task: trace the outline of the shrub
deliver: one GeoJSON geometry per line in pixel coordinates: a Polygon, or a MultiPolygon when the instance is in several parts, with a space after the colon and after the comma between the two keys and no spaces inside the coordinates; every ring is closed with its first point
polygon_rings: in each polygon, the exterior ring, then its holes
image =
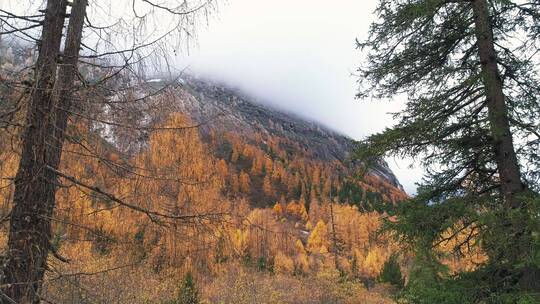
{"type": "Polygon", "coordinates": [[[401,272],[400,267],[397,261],[397,257],[393,254],[384,264],[381,272],[379,278],[380,281],[389,283],[397,287],[402,288],[404,285],[404,280],[401,272]]]}
{"type": "Polygon", "coordinates": [[[199,304],[199,292],[196,286],[191,272],[188,272],[186,275],[178,292],[177,299],[170,304],[199,304]]]}

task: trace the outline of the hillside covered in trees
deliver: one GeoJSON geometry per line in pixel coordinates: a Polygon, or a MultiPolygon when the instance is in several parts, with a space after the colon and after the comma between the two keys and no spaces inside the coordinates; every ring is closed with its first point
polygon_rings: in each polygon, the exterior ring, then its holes
{"type": "MultiPolygon", "coordinates": [[[[527,304],[540,302],[540,70],[540,5],[539,1],[485,0],[380,0],[354,8],[353,2],[319,7],[320,18],[315,18],[317,1],[304,4],[269,2],[264,10],[248,1],[236,8],[239,18],[227,16],[236,23],[213,37],[215,49],[198,63],[212,67],[221,83],[198,77],[179,69],[201,26],[220,9],[219,0],[118,0],[112,1],[50,0],[42,1],[0,1],[0,303],[18,304],[59,303],[131,303],[188,304],[211,303],[280,303],[527,304]],[[357,126],[358,119],[332,102],[350,93],[362,100],[400,100],[389,121],[357,142],[301,115],[316,117],[343,130],[341,122],[357,126]],[[346,31],[345,18],[372,24],[355,42],[360,58],[355,72],[356,90],[348,91],[342,74],[327,74],[348,60],[338,37],[346,31]],[[420,165],[423,178],[415,178],[416,194],[408,196],[384,160],[386,156],[420,165]],[[259,89],[259,100],[226,83],[251,83],[245,77],[257,77],[250,85],[265,87],[273,76],[283,85],[259,89]],[[287,102],[301,98],[307,107],[290,114],[287,102]],[[339,120],[324,120],[334,110],[339,120]],[[364,5],[378,2],[369,13],[364,5]],[[249,74],[239,73],[249,65],[249,74]]],[[[384,116],[361,112],[368,128],[384,116]]],[[[407,188],[412,179],[400,174],[407,188]]]]}
{"type": "MultiPolygon", "coordinates": [[[[237,303],[241,297],[261,297],[266,290],[293,303],[318,301],[304,281],[315,280],[314,284],[323,284],[320,297],[329,297],[338,302],[364,294],[364,299],[376,301],[380,296],[365,290],[377,281],[384,264],[397,249],[391,239],[376,232],[386,211],[408,197],[384,161],[380,160],[369,169],[351,160],[353,141],[319,125],[262,105],[236,90],[190,76],[184,76],[173,82],[146,80],[131,86],[130,90],[122,91],[119,84],[113,84],[114,94],[103,93],[81,96],[83,104],[70,124],[59,170],[61,184],[57,193],[57,208],[53,215],[51,267],[43,286],[44,297],[57,303],[83,302],[90,297],[105,302],[163,302],[174,298],[185,273],[190,272],[197,283],[204,287],[201,298],[237,303]],[[219,284],[291,284],[298,287],[298,299],[285,299],[293,295],[287,290],[273,290],[271,286],[260,286],[257,291],[223,291],[219,284]],[[342,294],[338,277],[348,277],[356,293],[342,294]],[[103,286],[114,286],[105,293],[100,291],[103,286]]],[[[20,130],[15,122],[24,118],[13,113],[11,124],[2,129],[0,157],[2,218],[9,216],[14,188],[13,182],[20,153],[20,130]]],[[[29,58],[20,59],[29,51],[2,45],[4,76],[29,58]]],[[[24,106],[24,91],[5,85],[3,91],[8,103],[24,106]]],[[[6,246],[7,226],[2,227],[2,247],[6,246]]],[[[93,69],[83,70],[91,80],[93,69]]]]}

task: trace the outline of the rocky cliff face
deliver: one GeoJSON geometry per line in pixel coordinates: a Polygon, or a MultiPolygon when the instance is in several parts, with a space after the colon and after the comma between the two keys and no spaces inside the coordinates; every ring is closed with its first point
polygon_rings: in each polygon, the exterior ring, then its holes
{"type": "MultiPolygon", "coordinates": [[[[204,123],[202,130],[206,132],[216,130],[240,133],[248,137],[254,134],[264,134],[286,138],[297,144],[301,150],[312,158],[323,161],[337,161],[343,163],[348,163],[354,147],[354,140],[329,129],[315,122],[304,119],[291,113],[264,105],[256,99],[226,85],[205,80],[190,76],[184,76],[179,81],[179,85],[172,91],[179,96],[176,106],[181,112],[185,113],[192,119],[200,123],[204,123]]],[[[401,190],[403,189],[399,182],[384,160],[381,160],[371,168],[371,173],[388,182],[401,190]]],[[[152,80],[153,86],[160,86],[160,81],[152,80]]]]}

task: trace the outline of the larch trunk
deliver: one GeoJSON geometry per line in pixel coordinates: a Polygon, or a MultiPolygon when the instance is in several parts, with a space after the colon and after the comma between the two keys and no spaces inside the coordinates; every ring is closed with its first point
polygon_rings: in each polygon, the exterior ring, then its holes
{"type": "Polygon", "coordinates": [[[77,67],[79,56],[79,52],[81,45],[82,32],[86,13],[86,8],[88,4],[88,0],[74,0],[72,7],[67,32],[62,63],[59,65],[57,81],[54,92],[54,117],[51,121],[51,126],[50,134],[52,134],[51,143],[51,151],[48,165],[55,170],[58,170],[60,163],[67,125],[68,118],[72,107],[72,97],[74,86],[74,81],[77,74],[77,67]]]}
{"type": "MultiPolygon", "coordinates": [[[[531,247],[532,235],[526,224],[527,219],[523,195],[526,189],[521,180],[521,175],[518,161],[514,146],[509,120],[509,114],[503,90],[503,82],[498,68],[497,57],[487,0],[472,0],[478,50],[487,100],[488,115],[493,147],[500,185],[500,191],[503,202],[498,219],[500,226],[504,227],[506,236],[503,247],[498,244],[488,244],[489,248],[498,248],[492,252],[490,258],[512,266],[518,265],[526,259],[531,247]]],[[[521,274],[527,276],[528,270],[521,274]]]]}
{"type": "Polygon", "coordinates": [[[67,4],[67,0],[48,0],[35,72],[35,81],[27,116],[27,125],[22,138],[23,143],[20,163],[15,182],[15,188],[8,243],[8,258],[3,269],[2,284],[2,302],[13,303],[38,303],[40,299],[39,293],[47,266],[47,259],[50,249],[51,225],[55,204],[57,177],[49,168],[57,169],[60,161],[69,108],[71,104],[70,97],[77,64],[85,12],[87,0],[74,1],[67,36],[63,64],[59,67],[57,79],[58,59],[67,4]]]}
{"type": "Polygon", "coordinates": [[[522,206],[518,195],[524,191],[524,187],[521,180],[521,175],[510,128],[508,111],[503,90],[503,84],[497,64],[497,56],[494,45],[494,38],[489,13],[487,0],[473,0],[472,4],[474,15],[479,56],[481,63],[483,80],[487,97],[487,103],[490,128],[493,139],[493,145],[501,186],[501,192],[507,207],[514,209],[522,206]]]}

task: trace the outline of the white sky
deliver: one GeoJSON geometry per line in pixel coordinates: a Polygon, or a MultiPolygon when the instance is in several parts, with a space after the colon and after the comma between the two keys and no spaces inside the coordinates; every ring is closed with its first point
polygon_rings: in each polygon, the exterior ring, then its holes
{"type": "MultiPolygon", "coordinates": [[[[377,0],[345,0],[333,1],[311,0],[230,0],[219,8],[217,15],[210,21],[208,27],[199,29],[198,47],[191,49],[188,57],[180,59],[183,65],[189,65],[190,70],[201,75],[230,83],[272,104],[314,120],[357,140],[393,124],[392,117],[387,113],[398,111],[403,105],[403,101],[355,101],[356,79],[352,74],[363,56],[355,47],[355,38],[366,37],[377,0]]],[[[409,194],[415,193],[415,183],[421,179],[422,170],[407,168],[411,161],[388,159],[389,164],[409,194]]]]}

